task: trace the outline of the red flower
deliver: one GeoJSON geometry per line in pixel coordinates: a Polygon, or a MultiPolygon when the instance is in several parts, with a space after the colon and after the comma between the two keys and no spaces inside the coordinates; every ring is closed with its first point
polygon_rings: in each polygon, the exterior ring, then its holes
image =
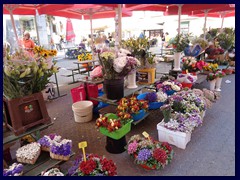
{"type": "Polygon", "coordinates": [[[97,165],[95,161],[91,159],[87,160],[85,161],[87,162],[82,161],[79,167],[80,171],[82,171],[85,175],[89,175],[92,171],[93,173],[94,168],[95,169],[97,165]]]}
{"type": "Polygon", "coordinates": [[[170,143],[164,142],[160,145],[165,148],[170,152],[168,152],[169,154],[172,150],[172,147],[168,144],[170,143]]]}
{"type": "Polygon", "coordinates": [[[163,164],[166,164],[167,158],[167,156],[166,151],[160,148],[158,148],[153,151],[153,156],[155,159],[163,164]]]}
{"type": "Polygon", "coordinates": [[[113,176],[117,174],[116,171],[117,168],[116,167],[112,160],[108,160],[105,158],[104,158],[100,160],[100,162],[102,166],[102,170],[108,172],[108,176],[113,176]]]}

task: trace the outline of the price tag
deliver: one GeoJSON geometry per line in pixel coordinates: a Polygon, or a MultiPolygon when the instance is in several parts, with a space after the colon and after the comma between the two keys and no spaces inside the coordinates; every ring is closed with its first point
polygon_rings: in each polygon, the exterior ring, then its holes
{"type": "Polygon", "coordinates": [[[86,156],[85,151],[85,147],[87,147],[87,142],[85,141],[81,142],[78,144],[79,149],[81,149],[82,147],[84,161],[86,162],[86,156]]]}
{"type": "Polygon", "coordinates": [[[146,138],[148,138],[149,141],[150,139],[150,138],[149,134],[145,131],[141,134],[146,138]]]}

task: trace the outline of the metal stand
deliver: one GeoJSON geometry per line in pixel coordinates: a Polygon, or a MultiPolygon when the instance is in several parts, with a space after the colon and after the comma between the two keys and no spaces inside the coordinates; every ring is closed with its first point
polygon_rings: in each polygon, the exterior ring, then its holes
{"type": "Polygon", "coordinates": [[[56,73],[54,73],[55,78],[55,82],[52,83],[56,84],[57,90],[57,95],[55,98],[55,94],[53,98],[49,98],[49,100],[53,100],[58,98],[61,97],[68,95],[66,94],[60,95],[59,87],[56,73]]]}

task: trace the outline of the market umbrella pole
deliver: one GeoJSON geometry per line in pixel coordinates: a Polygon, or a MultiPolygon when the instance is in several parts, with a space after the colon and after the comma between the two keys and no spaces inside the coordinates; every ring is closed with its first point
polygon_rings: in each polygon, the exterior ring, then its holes
{"type": "Polygon", "coordinates": [[[226,13],[224,12],[222,13],[221,14],[222,19],[221,28],[221,32],[223,30],[223,26],[224,20],[226,13]]]}
{"type": "Polygon", "coordinates": [[[121,4],[118,4],[118,30],[119,34],[118,37],[118,41],[121,42],[122,36],[122,9],[121,4]]]}
{"type": "Polygon", "coordinates": [[[208,10],[204,10],[204,18],[205,16],[204,21],[204,29],[203,27],[204,35],[204,39],[206,39],[206,28],[207,16],[209,9],[208,10]]]}
{"type": "Polygon", "coordinates": [[[37,35],[38,45],[40,45],[40,41],[38,27],[37,18],[39,15],[37,8],[36,10],[36,15],[34,17],[36,29],[37,35]]]}
{"type": "Polygon", "coordinates": [[[90,25],[91,39],[91,48],[93,52],[93,34],[92,21],[92,13],[89,14],[90,18],[90,25]]]}
{"type": "Polygon", "coordinates": [[[178,35],[180,35],[181,29],[180,30],[181,22],[181,13],[183,4],[179,4],[177,5],[178,7],[178,35]]]}
{"type": "Polygon", "coordinates": [[[19,46],[19,44],[18,37],[15,24],[13,16],[12,10],[9,10],[10,14],[11,21],[13,28],[16,39],[16,40],[19,46]]]}

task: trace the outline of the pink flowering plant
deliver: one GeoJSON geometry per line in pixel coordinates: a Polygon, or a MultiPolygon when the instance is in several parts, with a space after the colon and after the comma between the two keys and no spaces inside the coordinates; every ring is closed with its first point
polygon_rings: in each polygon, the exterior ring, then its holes
{"type": "Polygon", "coordinates": [[[171,146],[166,142],[162,142],[155,141],[151,139],[147,139],[143,137],[138,134],[131,137],[127,145],[127,152],[130,156],[134,158],[134,162],[142,166],[146,166],[151,169],[161,169],[163,168],[170,163],[173,157],[174,153],[171,146]]]}

